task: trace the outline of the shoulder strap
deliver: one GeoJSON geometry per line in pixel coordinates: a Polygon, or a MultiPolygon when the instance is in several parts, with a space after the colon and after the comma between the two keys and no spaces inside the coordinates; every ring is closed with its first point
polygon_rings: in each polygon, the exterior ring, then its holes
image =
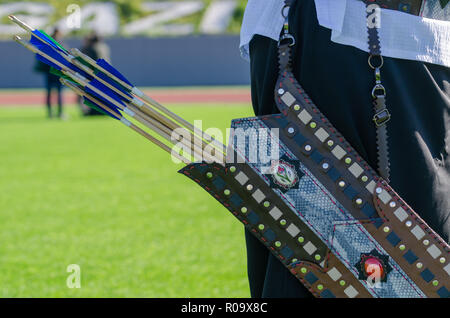
{"type": "Polygon", "coordinates": [[[384,61],[382,56],[378,29],[380,26],[380,6],[369,1],[367,1],[366,9],[367,13],[367,24],[369,55],[368,63],[375,73],[375,85],[372,91],[374,110],[374,115],[373,120],[376,127],[377,157],[378,171],[381,177],[389,183],[390,175],[389,148],[388,141],[387,123],[391,117],[386,105],[386,90],[381,81],[381,68],[383,67],[384,61]]]}
{"type": "MultiPolygon", "coordinates": [[[[390,174],[389,152],[388,141],[387,124],[391,116],[386,106],[386,91],[381,81],[381,69],[383,65],[383,58],[381,54],[381,50],[378,31],[376,23],[380,20],[373,20],[374,26],[368,22],[368,42],[370,55],[368,61],[369,65],[375,72],[376,83],[372,91],[372,96],[374,100],[374,115],[373,119],[376,129],[376,138],[378,158],[377,162],[378,166],[378,171],[380,175],[385,181],[389,182],[390,174]]],[[[295,39],[290,32],[289,27],[289,11],[295,2],[295,0],[286,0],[281,13],[285,20],[278,44],[279,58],[279,73],[281,77],[287,72],[292,72],[292,52],[291,48],[296,44],[295,39]]],[[[367,3],[367,16],[368,20],[372,18],[373,14],[377,14],[372,6],[374,5],[373,0],[365,0],[367,3]]]]}

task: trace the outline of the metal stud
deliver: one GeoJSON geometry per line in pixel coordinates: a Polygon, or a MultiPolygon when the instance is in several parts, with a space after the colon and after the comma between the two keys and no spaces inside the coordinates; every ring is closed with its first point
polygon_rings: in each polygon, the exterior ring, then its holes
{"type": "Polygon", "coordinates": [[[305,145],[304,149],[308,152],[312,150],[312,147],[309,145],[305,145]]]}
{"type": "Polygon", "coordinates": [[[396,207],[396,203],[393,201],[391,201],[389,205],[391,208],[395,208],[396,207]]]}
{"type": "Polygon", "coordinates": [[[330,148],[331,147],[334,145],[334,141],[332,140],[328,140],[327,144],[330,148]]]}
{"type": "Polygon", "coordinates": [[[335,158],[336,157],[339,160],[343,159],[344,157],[347,153],[344,149],[344,148],[339,145],[336,145],[331,151],[331,152],[335,158]]]}
{"type": "Polygon", "coordinates": [[[211,172],[207,172],[206,176],[207,176],[208,179],[211,179],[213,177],[213,173],[211,172]]]}
{"type": "Polygon", "coordinates": [[[299,243],[303,243],[304,242],[304,238],[300,236],[299,238],[298,236],[298,241],[299,243]]]}
{"type": "Polygon", "coordinates": [[[280,88],[278,91],[278,94],[281,95],[285,93],[284,89],[280,88]]]}
{"type": "Polygon", "coordinates": [[[230,195],[231,191],[229,189],[225,189],[224,192],[225,195],[228,196],[230,195]]]}
{"type": "Polygon", "coordinates": [[[343,182],[342,180],[338,183],[339,187],[344,188],[346,184],[344,180],[343,182]]]}
{"type": "Polygon", "coordinates": [[[318,126],[317,125],[315,122],[311,122],[310,125],[311,128],[314,129],[318,126]]]}
{"type": "Polygon", "coordinates": [[[265,227],[264,224],[259,224],[258,227],[259,230],[264,230],[265,227]]]}
{"type": "Polygon", "coordinates": [[[297,104],[295,105],[294,106],[294,110],[296,111],[300,110],[300,106],[297,104]]]}
{"type": "Polygon", "coordinates": [[[282,245],[280,241],[276,241],[274,245],[277,247],[281,247],[281,245],[282,245]]]}
{"type": "Polygon", "coordinates": [[[295,263],[299,260],[298,259],[294,258],[290,261],[293,263],[295,263]]]}
{"type": "Polygon", "coordinates": [[[319,284],[317,287],[318,290],[322,290],[324,288],[322,284],[319,284]]]}
{"type": "Polygon", "coordinates": [[[321,258],[322,257],[318,254],[315,255],[315,260],[319,261],[321,258]]]}
{"type": "Polygon", "coordinates": [[[263,206],[267,208],[270,206],[270,202],[268,201],[264,201],[263,206]]]}
{"type": "Polygon", "coordinates": [[[283,227],[284,226],[287,224],[287,221],[283,219],[281,221],[280,219],[280,223],[283,227]]]}
{"type": "Polygon", "coordinates": [[[405,245],[401,244],[399,247],[400,250],[402,251],[406,249],[405,245]]]}
{"type": "Polygon", "coordinates": [[[236,171],[236,167],[234,166],[232,166],[229,168],[230,172],[234,173],[236,171]]]}
{"type": "Polygon", "coordinates": [[[302,266],[301,271],[303,274],[307,273],[307,268],[303,267],[302,266]]]}
{"type": "Polygon", "coordinates": [[[412,226],[412,222],[410,221],[408,221],[404,224],[408,227],[411,227],[412,226]]]}
{"type": "Polygon", "coordinates": [[[339,284],[342,286],[345,286],[346,284],[345,280],[340,280],[339,284]]]}
{"type": "Polygon", "coordinates": [[[357,198],[355,202],[356,202],[357,205],[362,205],[363,201],[361,198],[357,198]]]}
{"type": "Polygon", "coordinates": [[[421,262],[418,262],[416,265],[417,268],[420,269],[424,266],[423,265],[421,262]]]}
{"type": "Polygon", "coordinates": [[[439,281],[438,280],[434,280],[432,283],[433,286],[438,286],[439,285],[439,281]]]}
{"type": "Polygon", "coordinates": [[[348,157],[345,159],[345,162],[346,164],[350,164],[352,161],[352,159],[348,157]]]}
{"type": "Polygon", "coordinates": [[[425,239],[423,242],[423,243],[425,246],[429,245],[430,241],[429,243],[429,240],[425,239]]]}
{"type": "Polygon", "coordinates": [[[368,177],[365,175],[364,174],[361,178],[361,179],[363,182],[367,182],[368,181],[368,177]]]}
{"type": "Polygon", "coordinates": [[[386,233],[390,231],[390,228],[387,226],[386,225],[383,229],[384,232],[386,233]]]}
{"type": "Polygon", "coordinates": [[[382,193],[382,189],[383,188],[380,187],[376,188],[376,192],[377,194],[381,194],[382,193]]]}
{"type": "Polygon", "coordinates": [[[253,189],[253,185],[252,184],[248,184],[246,187],[246,188],[248,191],[252,191],[253,189]]]}
{"type": "Polygon", "coordinates": [[[245,214],[245,213],[249,212],[248,211],[246,207],[242,207],[241,210],[241,212],[245,214]]]}
{"type": "Polygon", "coordinates": [[[323,163],[322,166],[323,169],[326,170],[329,168],[329,164],[327,163],[323,163]]]}
{"type": "Polygon", "coordinates": [[[443,257],[442,257],[439,259],[440,263],[445,263],[446,259],[443,257]]]}
{"type": "Polygon", "coordinates": [[[291,134],[292,134],[296,131],[295,130],[293,127],[289,127],[288,129],[288,133],[291,134]]]}

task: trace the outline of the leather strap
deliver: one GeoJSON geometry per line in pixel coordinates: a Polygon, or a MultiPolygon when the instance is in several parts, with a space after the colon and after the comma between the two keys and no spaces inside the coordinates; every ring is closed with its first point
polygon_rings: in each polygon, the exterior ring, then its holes
{"type": "MultiPolygon", "coordinates": [[[[376,83],[372,91],[374,110],[374,115],[373,120],[376,127],[377,159],[378,169],[379,175],[389,183],[390,171],[389,155],[387,123],[390,119],[390,114],[386,105],[386,91],[381,81],[381,69],[384,63],[381,54],[381,50],[379,36],[377,28],[368,23],[368,40],[370,56],[369,59],[369,65],[374,69],[375,73],[376,83]]],[[[278,45],[279,49],[279,60],[280,76],[286,72],[292,72],[292,56],[291,47],[295,45],[295,38],[290,34],[289,27],[289,11],[296,0],[285,0],[285,4],[282,10],[282,14],[285,19],[283,28],[278,45]]],[[[369,10],[371,6],[378,0],[363,0],[367,5],[367,18],[372,19],[373,11],[369,10]]]]}
{"type": "Polygon", "coordinates": [[[378,172],[382,178],[389,182],[390,176],[389,147],[388,144],[388,139],[387,124],[391,117],[386,104],[386,91],[381,81],[381,68],[383,67],[384,61],[381,52],[381,48],[378,29],[380,26],[379,15],[380,6],[374,3],[374,0],[366,0],[367,6],[367,16],[368,46],[370,54],[368,62],[370,67],[375,70],[375,78],[376,82],[372,92],[374,111],[374,115],[373,120],[375,124],[376,128],[377,158],[378,172]]]}
{"type": "Polygon", "coordinates": [[[295,45],[295,38],[290,34],[289,29],[289,15],[290,7],[294,4],[295,0],[285,0],[285,4],[282,10],[282,14],[285,19],[282,32],[278,43],[279,51],[279,63],[280,73],[287,71],[292,71],[292,59],[291,61],[292,56],[290,47],[295,45]]]}

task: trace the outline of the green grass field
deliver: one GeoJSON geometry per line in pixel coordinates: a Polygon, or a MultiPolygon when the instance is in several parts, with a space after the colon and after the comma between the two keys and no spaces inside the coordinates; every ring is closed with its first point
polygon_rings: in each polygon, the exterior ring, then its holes
{"type": "MultiPolygon", "coordinates": [[[[74,107],[67,110],[71,117],[67,121],[47,120],[43,108],[24,108],[2,107],[0,114],[0,297],[249,297],[246,273],[246,259],[243,227],[232,215],[197,185],[176,171],[183,166],[173,164],[167,154],[131,130],[109,118],[81,118],[74,107]],[[78,264],[81,268],[81,289],[71,289],[66,286],[67,273],[66,269],[69,264],[78,264]]],[[[170,108],[188,120],[203,119],[205,127],[229,128],[231,118],[251,116],[250,105],[173,106],[170,108]]]]}

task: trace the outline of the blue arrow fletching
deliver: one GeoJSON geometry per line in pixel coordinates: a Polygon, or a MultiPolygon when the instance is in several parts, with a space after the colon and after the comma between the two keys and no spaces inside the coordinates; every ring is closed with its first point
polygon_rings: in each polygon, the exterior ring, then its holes
{"type": "MultiPolygon", "coordinates": [[[[89,84],[90,84],[111,98],[125,107],[127,106],[122,102],[122,101],[120,97],[113,91],[106,86],[101,83],[97,80],[93,79],[89,84]]],[[[90,94],[96,97],[106,104],[109,107],[119,113],[120,113],[120,108],[119,108],[98,94],[88,87],[85,87],[85,91],[90,94]]]]}
{"type": "Polygon", "coordinates": [[[65,49],[52,38],[43,31],[39,30],[36,30],[32,31],[32,36],[39,38],[43,40],[49,45],[55,49],[65,54],[68,54],[68,51],[65,49]]]}
{"type": "Polygon", "coordinates": [[[105,73],[98,71],[100,72],[96,72],[96,75],[103,80],[123,93],[130,98],[125,99],[127,103],[128,102],[132,102],[130,101],[134,98],[132,96],[127,89],[112,79],[107,75],[105,73]]]}
{"type": "Polygon", "coordinates": [[[93,100],[86,97],[83,97],[84,102],[87,106],[95,109],[117,120],[120,120],[120,118],[116,116],[112,113],[101,106],[93,101],[93,100]]]}
{"type": "Polygon", "coordinates": [[[124,82],[133,87],[133,86],[121,73],[105,60],[103,59],[98,59],[97,62],[97,64],[124,82]]]}
{"type": "MultiPolygon", "coordinates": [[[[44,43],[34,36],[32,36],[29,42],[34,46],[44,53],[68,68],[73,71],[77,72],[86,77],[88,75],[80,69],[69,62],[63,57],[61,55],[60,51],[55,49],[54,46],[46,43],[44,43]]],[[[36,53],[37,59],[61,71],[62,69],[61,67],[50,61],[44,57],[36,53]]]]}
{"type": "Polygon", "coordinates": [[[36,54],[36,59],[60,71],[61,71],[61,67],[59,67],[59,66],[55,64],[38,54],[36,54]]]}

